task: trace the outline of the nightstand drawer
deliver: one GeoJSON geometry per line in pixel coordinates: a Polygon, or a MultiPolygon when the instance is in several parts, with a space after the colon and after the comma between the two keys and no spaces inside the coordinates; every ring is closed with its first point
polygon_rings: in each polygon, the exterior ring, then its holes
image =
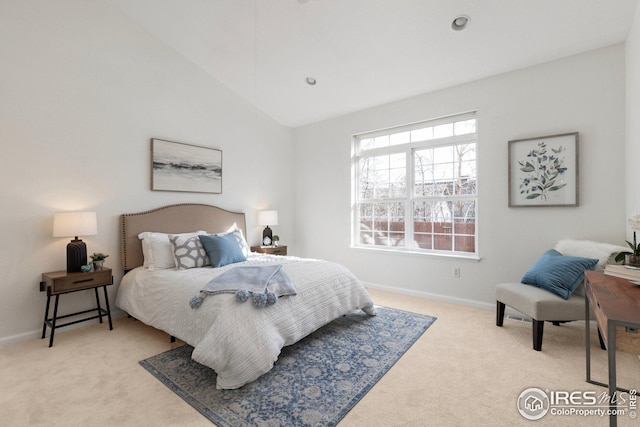
{"type": "Polygon", "coordinates": [[[267,254],[276,255],[286,256],[287,254],[287,248],[286,244],[281,246],[268,246],[270,247],[255,246],[251,247],[251,251],[254,252],[267,254]]]}
{"type": "Polygon", "coordinates": [[[79,290],[94,288],[98,286],[111,284],[112,280],[110,268],[103,270],[85,273],[73,273],[61,272],[47,273],[43,274],[43,281],[46,287],[50,288],[49,292],[52,295],[79,290]]]}

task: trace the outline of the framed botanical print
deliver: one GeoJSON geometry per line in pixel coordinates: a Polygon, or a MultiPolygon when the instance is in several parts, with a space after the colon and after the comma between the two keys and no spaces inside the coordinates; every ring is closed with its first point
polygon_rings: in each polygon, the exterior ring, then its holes
{"type": "Polygon", "coordinates": [[[152,190],[165,191],[201,192],[222,194],[222,150],[159,139],[151,139],[152,168],[152,190]]]}
{"type": "Polygon", "coordinates": [[[578,150],[579,132],[569,133],[508,141],[509,197],[509,207],[578,206],[579,201],[578,180],[578,150]]]}

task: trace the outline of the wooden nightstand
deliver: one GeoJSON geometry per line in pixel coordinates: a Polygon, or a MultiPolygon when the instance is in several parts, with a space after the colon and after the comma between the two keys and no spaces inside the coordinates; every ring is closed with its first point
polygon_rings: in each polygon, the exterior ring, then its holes
{"type": "Polygon", "coordinates": [[[49,348],[53,345],[55,329],[66,326],[98,318],[101,324],[103,323],[102,316],[106,315],[108,318],[110,331],[113,329],[108,297],[107,290],[107,286],[113,284],[112,270],[108,267],[101,270],[88,272],[73,272],[69,273],[65,271],[50,272],[42,274],[42,282],[40,282],[40,291],[47,291],[47,300],[44,318],[43,329],[41,339],[45,339],[46,329],[48,325],[51,329],[49,348]],[[94,289],[96,300],[96,308],[86,310],[61,316],[58,316],[58,304],[60,295],[90,289],[94,289]],[[57,320],[92,312],[97,312],[95,316],[88,317],[62,324],[57,324],[57,320]],[[101,308],[98,290],[99,286],[103,288],[106,306],[106,308],[101,308]],[[55,296],[53,317],[49,317],[51,296],[55,296]]]}
{"type": "Polygon", "coordinates": [[[251,251],[254,252],[266,254],[279,255],[286,256],[287,254],[287,246],[285,245],[275,247],[275,246],[268,247],[256,246],[251,247],[251,251]]]}

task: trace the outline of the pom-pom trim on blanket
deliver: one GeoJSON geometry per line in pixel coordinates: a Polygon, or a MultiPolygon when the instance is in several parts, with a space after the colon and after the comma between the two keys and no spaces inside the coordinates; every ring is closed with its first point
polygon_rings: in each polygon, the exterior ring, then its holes
{"type": "Polygon", "coordinates": [[[237,291],[235,295],[236,300],[241,303],[247,301],[250,297],[250,292],[246,289],[241,289],[237,291]]]}
{"type": "Polygon", "coordinates": [[[192,309],[198,308],[202,303],[204,299],[202,296],[195,296],[191,298],[190,303],[189,303],[192,309]]]}
{"type": "Polygon", "coordinates": [[[278,298],[277,294],[276,294],[272,292],[268,292],[266,293],[267,299],[267,305],[272,305],[276,303],[277,303],[278,298]]]}
{"type": "Polygon", "coordinates": [[[252,298],[252,303],[254,307],[258,308],[262,308],[266,306],[267,302],[267,298],[266,294],[262,293],[257,293],[259,294],[254,294],[252,298]]]}
{"type": "Polygon", "coordinates": [[[192,309],[200,307],[207,296],[219,293],[233,293],[237,302],[242,303],[251,299],[253,307],[260,308],[276,304],[279,297],[296,295],[296,291],[288,276],[281,270],[282,264],[269,266],[258,266],[237,267],[221,274],[207,283],[198,296],[193,297],[189,302],[192,309]]]}
{"type": "MultiPolygon", "coordinates": [[[[235,293],[236,302],[243,303],[251,298],[253,306],[257,308],[261,308],[273,305],[277,303],[278,297],[275,293],[271,292],[259,293],[253,293],[244,288],[235,293]]],[[[201,306],[207,294],[201,293],[200,296],[194,296],[189,303],[192,309],[195,309],[201,306]]]]}
{"type": "Polygon", "coordinates": [[[278,297],[275,293],[271,292],[266,292],[264,293],[257,293],[253,294],[252,299],[252,304],[257,308],[262,308],[266,306],[270,306],[276,304],[278,297]]]}

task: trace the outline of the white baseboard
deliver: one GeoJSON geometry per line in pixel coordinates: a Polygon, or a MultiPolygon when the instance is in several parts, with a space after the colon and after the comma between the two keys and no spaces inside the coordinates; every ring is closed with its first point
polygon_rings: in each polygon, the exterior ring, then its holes
{"type": "MultiPolygon", "coordinates": [[[[34,330],[6,337],[0,337],[0,347],[7,345],[18,343],[41,338],[42,330],[40,327],[38,330],[34,330]]],[[[92,323],[77,323],[79,324],[70,325],[60,330],[56,329],[56,334],[63,333],[66,331],[91,324],[92,323]]],[[[126,316],[126,313],[121,310],[117,309],[111,311],[112,320],[114,320],[126,316]]],[[[49,338],[50,330],[48,327],[46,337],[49,338]]],[[[97,318],[95,322],[98,322],[97,318]]]]}
{"type": "Polygon", "coordinates": [[[364,286],[369,288],[392,292],[401,294],[429,299],[461,305],[464,305],[492,311],[495,310],[495,304],[461,298],[454,297],[426,292],[394,287],[391,287],[367,282],[363,282],[364,286]]]}
{"type": "Polygon", "coordinates": [[[27,332],[15,335],[0,338],[0,347],[21,342],[27,341],[35,339],[40,338],[41,334],[41,330],[37,331],[33,331],[27,332]]]}
{"type": "MultiPolygon", "coordinates": [[[[496,305],[489,303],[466,299],[453,297],[444,295],[393,287],[386,286],[368,282],[362,282],[367,288],[376,289],[406,295],[429,299],[461,305],[464,305],[492,311],[496,311],[496,305]]],[[[505,318],[509,318],[516,321],[531,322],[531,318],[520,312],[506,305],[505,310],[505,318]]],[[[592,323],[596,322],[592,319],[592,323]]]]}

